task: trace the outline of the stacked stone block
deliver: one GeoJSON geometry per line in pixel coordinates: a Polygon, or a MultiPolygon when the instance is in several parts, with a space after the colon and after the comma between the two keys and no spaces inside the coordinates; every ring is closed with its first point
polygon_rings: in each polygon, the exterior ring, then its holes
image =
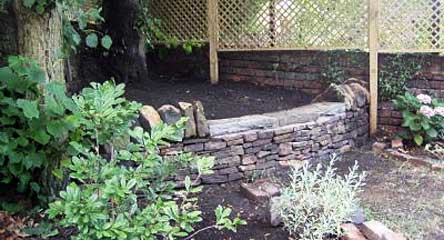
{"type": "Polygon", "coordinates": [[[354,110],[350,110],[320,117],[313,121],[266,129],[260,129],[209,137],[208,138],[188,139],[162,150],[162,154],[170,154],[179,151],[191,152],[203,156],[213,156],[215,160],[214,174],[202,177],[202,182],[207,184],[222,183],[247,178],[255,174],[261,174],[265,172],[272,172],[282,167],[289,166],[297,166],[306,161],[316,161],[328,158],[331,154],[345,152],[364,143],[368,137],[368,118],[367,107],[354,110]]]}

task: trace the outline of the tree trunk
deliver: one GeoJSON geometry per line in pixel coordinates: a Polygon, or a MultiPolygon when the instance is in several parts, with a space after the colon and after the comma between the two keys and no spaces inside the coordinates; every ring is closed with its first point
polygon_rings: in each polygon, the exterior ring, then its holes
{"type": "Polygon", "coordinates": [[[65,82],[64,67],[64,61],[60,58],[63,46],[62,19],[56,9],[48,10],[44,13],[40,15],[33,11],[23,6],[21,0],[14,0],[14,10],[17,23],[17,39],[18,53],[23,56],[29,57],[37,61],[46,74],[46,78],[48,82],[55,81],[65,82]]]}
{"type": "Polygon", "coordinates": [[[116,77],[118,81],[128,83],[126,82],[148,79],[144,40],[141,34],[138,32],[136,24],[141,10],[139,0],[107,0],[103,2],[103,12],[107,31],[111,36],[114,42],[109,59],[108,67],[110,67],[109,72],[116,77]]]}
{"type": "MultiPolygon", "coordinates": [[[[17,40],[18,54],[36,60],[39,65],[45,73],[47,82],[57,81],[65,83],[65,62],[61,57],[63,45],[62,18],[55,8],[46,11],[42,14],[38,14],[34,11],[23,6],[21,0],[14,0],[13,6],[17,27],[17,40]]],[[[57,179],[51,172],[60,167],[60,156],[54,156],[46,167],[39,174],[40,181],[43,188],[41,193],[49,197],[57,196],[59,191],[65,188],[68,179],[67,174],[64,179],[57,179]]]]}

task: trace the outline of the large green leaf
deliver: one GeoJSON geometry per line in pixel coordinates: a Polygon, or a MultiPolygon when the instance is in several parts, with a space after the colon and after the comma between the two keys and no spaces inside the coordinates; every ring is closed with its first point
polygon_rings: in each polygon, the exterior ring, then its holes
{"type": "Polygon", "coordinates": [[[23,5],[28,8],[32,8],[36,0],[23,0],[23,5]]]}
{"type": "Polygon", "coordinates": [[[45,130],[41,129],[34,131],[31,135],[32,139],[33,139],[37,142],[43,145],[45,145],[49,142],[50,138],[50,135],[47,134],[45,130]]]}
{"type": "Polygon", "coordinates": [[[22,109],[25,116],[26,117],[29,119],[33,119],[34,118],[38,119],[39,117],[38,102],[37,100],[33,101],[32,101],[25,99],[18,99],[17,102],[18,107],[22,109]]]}
{"type": "Polygon", "coordinates": [[[111,37],[108,35],[104,35],[106,36],[102,37],[101,42],[102,47],[104,47],[106,49],[110,49],[112,45],[113,42],[112,41],[111,37]]]}
{"type": "Polygon", "coordinates": [[[427,132],[427,135],[431,138],[437,138],[438,136],[438,132],[437,130],[433,128],[429,128],[426,132],[427,132]]]}
{"type": "Polygon", "coordinates": [[[422,136],[420,135],[416,135],[414,138],[414,142],[419,146],[421,146],[423,144],[424,140],[422,136]]]}
{"type": "Polygon", "coordinates": [[[96,48],[98,45],[98,38],[97,34],[93,33],[89,34],[86,38],[86,45],[91,48],[96,48]]]}
{"type": "Polygon", "coordinates": [[[53,121],[49,123],[48,122],[47,129],[48,133],[55,137],[56,138],[62,138],[64,135],[66,131],[65,125],[66,125],[63,121],[57,120],[59,121],[53,121]]]}

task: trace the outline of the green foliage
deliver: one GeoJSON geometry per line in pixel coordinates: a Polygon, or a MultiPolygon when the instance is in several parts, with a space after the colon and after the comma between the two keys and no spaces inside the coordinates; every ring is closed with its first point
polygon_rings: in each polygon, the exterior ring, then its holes
{"type": "Polygon", "coordinates": [[[324,169],[320,163],[313,171],[308,163],[301,169],[293,169],[290,175],[290,184],[283,189],[281,197],[278,202],[278,207],[284,223],[284,227],[292,235],[298,239],[314,240],[323,239],[328,236],[334,235],[338,236],[341,235],[340,225],[348,220],[359,206],[359,202],[357,195],[361,190],[366,173],[360,174],[356,173],[358,168],[357,163],[350,170],[349,174],[343,177],[337,175],[336,170],[333,166],[337,158],[333,156],[329,165],[324,169]]]}
{"type": "Polygon", "coordinates": [[[421,95],[415,96],[408,92],[403,95],[400,95],[394,102],[396,109],[402,112],[403,118],[403,122],[402,126],[406,128],[406,132],[400,133],[402,138],[413,141],[416,145],[420,146],[425,143],[439,139],[444,140],[444,138],[441,138],[440,133],[444,131],[444,117],[443,112],[444,102],[434,99],[427,95],[421,95]],[[426,101],[423,100],[424,97],[426,101]]]}
{"type": "Polygon", "coordinates": [[[68,113],[74,110],[74,102],[64,94],[64,87],[58,83],[45,83],[45,74],[34,61],[21,57],[10,57],[8,60],[9,66],[0,68],[0,125],[2,129],[0,133],[0,178],[3,183],[16,183],[18,191],[23,192],[30,190],[36,193],[40,192],[42,187],[39,181],[40,172],[57,159],[62,160],[67,157],[64,154],[68,134],[76,128],[76,122],[74,117],[68,113]]]}
{"type": "Polygon", "coordinates": [[[311,64],[325,61],[324,65],[321,70],[321,75],[323,80],[330,85],[331,84],[339,85],[344,83],[347,80],[353,76],[347,71],[347,68],[364,68],[367,62],[366,55],[361,52],[357,51],[330,51],[326,52],[319,52],[323,55],[315,55],[314,60],[311,64]]]}
{"type": "MultiPolygon", "coordinates": [[[[130,128],[136,118],[140,105],[134,102],[130,102],[123,98],[124,86],[108,82],[103,84],[92,83],[90,88],[84,89],[80,95],[73,98],[78,108],[77,115],[80,122],[77,134],[78,138],[70,143],[76,153],[67,166],[72,180],[66,190],[60,193],[60,199],[50,204],[48,215],[51,219],[59,219],[58,224],[65,227],[74,227],[78,230],[72,239],[173,239],[187,236],[194,231],[193,225],[202,220],[195,194],[201,191],[202,187],[193,187],[198,183],[187,176],[183,183],[185,188],[177,191],[175,182],[171,178],[179,169],[191,166],[197,173],[197,180],[203,174],[212,174],[213,159],[204,157],[196,157],[188,153],[182,153],[172,156],[160,156],[159,149],[168,145],[172,141],[180,141],[186,118],[173,125],[159,124],[149,132],[145,132],[141,127],[130,128]],[[115,147],[113,143],[127,134],[131,137],[122,148],[115,147]],[[100,152],[107,145],[107,155],[100,152]]],[[[228,219],[232,211],[221,207],[216,210],[217,222],[213,227],[220,229],[226,228],[234,231],[238,225],[246,223],[238,218],[228,219]]]]}
{"type": "Polygon", "coordinates": [[[381,101],[391,101],[399,95],[403,95],[406,91],[408,82],[416,78],[423,78],[421,71],[425,65],[425,55],[418,56],[404,55],[398,54],[396,55],[391,55],[386,57],[384,63],[379,70],[379,93],[381,101]]]}
{"type": "Polygon", "coordinates": [[[194,48],[198,48],[202,46],[201,42],[193,39],[189,39],[185,41],[181,41],[174,36],[171,36],[166,33],[162,31],[162,21],[158,19],[152,17],[149,11],[149,7],[150,1],[146,0],[141,1],[142,7],[137,23],[137,27],[139,31],[144,37],[146,45],[151,48],[154,48],[154,45],[160,43],[168,49],[173,49],[178,48],[180,45],[184,51],[188,54],[192,53],[194,48]]]}
{"type": "MultiPolygon", "coordinates": [[[[112,42],[110,36],[96,31],[90,27],[91,23],[100,23],[104,21],[103,17],[101,15],[101,8],[95,7],[85,10],[85,0],[17,0],[24,4],[22,5],[40,15],[45,13],[54,8],[61,14],[62,20],[62,30],[64,38],[63,49],[65,53],[67,53],[72,50],[76,50],[82,43],[82,35],[86,35],[84,41],[85,45],[92,48],[96,48],[100,45],[107,50],[111,48],[112,42]],[[101,36],[100,41],[99,40],[99,35],[101,36]]],[[[0,11],[4,11],[5,7],[9,0],[0,0],[0,11]]]]}

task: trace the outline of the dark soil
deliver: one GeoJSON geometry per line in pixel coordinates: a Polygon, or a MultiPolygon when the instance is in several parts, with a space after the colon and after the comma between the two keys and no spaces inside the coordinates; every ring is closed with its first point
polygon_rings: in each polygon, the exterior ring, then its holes
{"type": "MultiPolygon", "coordinates": [[[[444,173],[432,173],[424,168],[419,168],[394,160],[381,158],[373,154],[368,147],[345,154],[336,164],[340,175],[346,174],[357,160],[360,171],[366,171],[368,175],[366,179],[366,186],[360,195],[362,206],[366,212],[367,220],[376,220],[382,222],[395,231],[403,233],[408,239],[429,240],[444,239],[444,184],[444,173]]],[[[234,233],[226,231],[207,231],[196,237],[197,240],[243,240],[247,239],[264,240],[277,239],[275,240],[289,239],[287,233],[280,228],[273,228],[266,224],[265,218],[266,214],[265,207],[244,198],[239,191],[239,183],[230,183],[230,184],[206,186],[204,192],[200,194],[200,206],[203,212],[204,221],[196,229],[210,225],[214,223],[214,215],[213,210],[219,205],[231,207],[234,214],[238,214],[244,219],[248,221],[248,225],[239,227],[238,232],[234,233]]],[[[281,172],[280,176],[270,177],[281,182],[286,182],[281,172]]]]}
{"type": "Polygon", "coordinates": [[[258,114],[290,109],[304,105],[309,104],[314,97],[298,90],[279,88],[281,87],[263,87],[248,83],[222,82],[217,85],[212,85],[207,81],[178,81],[176,82],[165,79],[156,81],[146,81],[142,83],[130,84],[127,88],[126,94],[129,99],[135,100],[147,105],[151,105],[157,108],[165,104],[170,104],[177,105],[179,101],[190,102],[198,100],[202,102],[205,108],[206,115],[208,119],[218,119],[236,117],[253,114],[258,114]]]}
{"type": "MultiPolygon", "coordinates": [[[[367,171],[366,185],[363,192],[359,195],[361,199],[361,204],[366,214],[368,220],[379,220],[395,231],[403,233],[408,239],[419,240],[429,240],[444,239],[444,172],[432,172],[425,168],[416,167],[400,161],[382,158],[375,155],[366,147],[346,154],[335,164],[340,175],[346,174],[357,160],[361,171],[367,171]]],[[[238,214],[247,221],[249,225],[239,227],[237,233],[226,231],[210,230],[203,232],[195,237],[196,240],[263,240],[282,240],[289,239],[288,234],[281,228],[272,228],[265,222],[266,209],[263,205],[247,200],[239,192],[239,181],[227,184],[204,186],[204,190],[199,196],[199,206],[203,213],[203,221],[195,229],[200,229],[215,223],[214,209],[219,205],[232,208],[234,216],[238,214]]],[[[62,236],[53,239],[67,239],[72,233],[74,229],[61,229],[62,236]]],[[[271,178],[285,183],[286,172],[280,172],[278,176],[271,176],[271,178]]]]}

